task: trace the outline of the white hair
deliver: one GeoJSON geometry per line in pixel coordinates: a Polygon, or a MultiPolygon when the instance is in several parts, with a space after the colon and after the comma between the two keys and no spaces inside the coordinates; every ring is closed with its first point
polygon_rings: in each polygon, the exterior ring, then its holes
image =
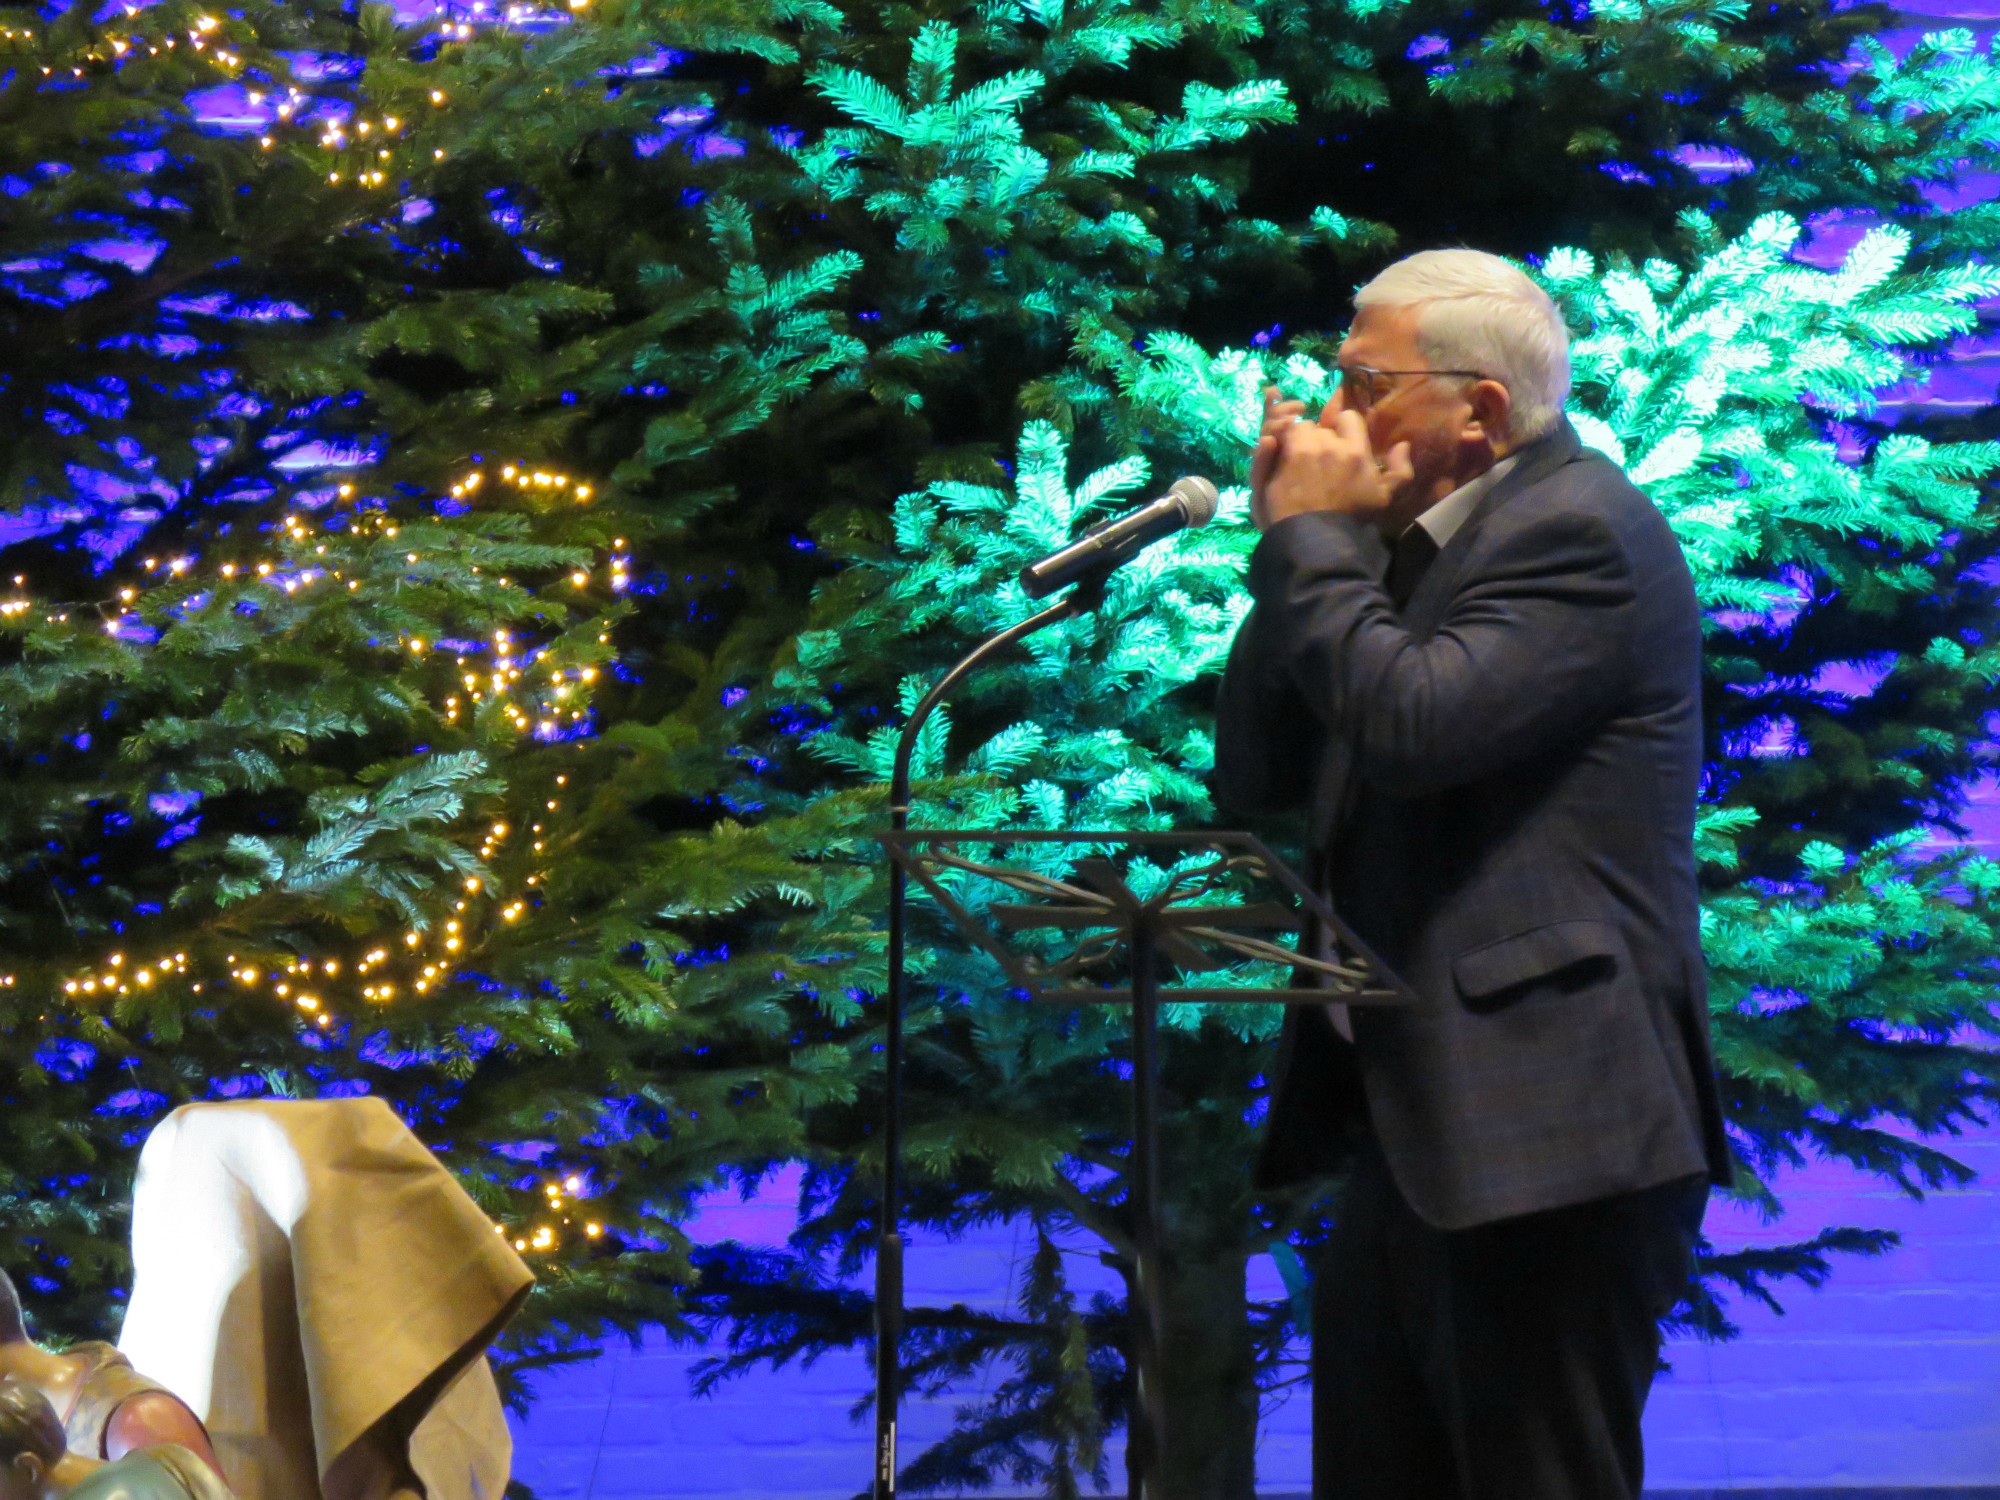
{"type": "Polygon", "coordinates": [[[1355,293],[1355,308],[1408,306],[1416,310],[1417,345],[1430,368],[1473,370],[1506,386],[1511,399],[1508,436],[1518,443],[1532,442],[1553,430],[1560,420],[1571,383],[1567,328],[1552,299],[1521,270],[1500,256],[1468,249],[1444,249],[1416,253],[1389,266],[1355,293]]]}

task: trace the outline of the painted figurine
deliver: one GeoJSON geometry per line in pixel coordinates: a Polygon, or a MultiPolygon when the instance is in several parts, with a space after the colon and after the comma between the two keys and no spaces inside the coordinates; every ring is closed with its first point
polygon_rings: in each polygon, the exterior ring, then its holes
{"type": "Polygon", "coordinates": [[[138,1449],[170,1443],[194,1454],[219,1478],[220,1468],[203,1423],[188,1406],[163,1385],[144,1376],[108,1342],[84,1341],[58,1353],[30,1341],[16,1287],[4,1271],[0,1271],[0,1381],[15,1381],[36,1390],[56,1412],[71,1453],[88,1460],[117,1460],[138,1449]]]}
{"type": "Polygon", "coordinates": [[[231,1500],[229,1491],[206,1461],[178,1443],[165,1443],[132,1449],[116,1460],[89,1459],[70,1450],[64,1426],[52,1404],[36,1388],[20,1380],[0,1381],[0,1500],[231,1500]]]}

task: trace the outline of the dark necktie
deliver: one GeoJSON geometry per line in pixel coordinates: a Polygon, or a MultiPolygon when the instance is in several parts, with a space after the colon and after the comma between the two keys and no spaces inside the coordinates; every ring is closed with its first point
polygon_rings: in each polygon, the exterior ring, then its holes
{"type": "Polygon", "coordinates": [[[1419,524],[1411,524],[1394,543],[1384,583],[1392,604],[1400,615],[1429,566],[1439,553],[1439,547],[1425,528],[1419,524]]]}

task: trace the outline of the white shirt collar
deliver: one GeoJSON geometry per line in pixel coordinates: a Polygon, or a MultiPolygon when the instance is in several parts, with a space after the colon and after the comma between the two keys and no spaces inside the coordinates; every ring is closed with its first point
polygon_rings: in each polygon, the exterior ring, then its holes
{"type": "Polygon", "coordinates": [[[1419,516],[1414,524],[1422,526],[1441,550],[1466,521],[1477,504],[1516,464],[1521,454],[1517,452],[1500,460],[1491,468],[1448,494],[1419,516]]]}

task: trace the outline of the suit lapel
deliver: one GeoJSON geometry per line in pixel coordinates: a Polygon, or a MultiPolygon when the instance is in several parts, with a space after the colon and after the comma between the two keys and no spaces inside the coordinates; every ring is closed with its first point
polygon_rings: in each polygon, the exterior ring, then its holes
{"type": "Polygon", "coordinates": [[[1458,575],[1482,522],[1512,497],[1539,483],[1581,453],[1580,439],[1565,419],[1553,432],[1522,450],[1521,461],[1482,498],[1444,547],[1424,575],[1402,616],[1411,634],[1426,638],[1433,632],[1456,589],[1458,575]]]}
{"type": "MultiPolygon", "coordinates": [[[[1402,614],[1403,625],[1418,639],[1429,638],[1454,592],[1463,561],[1483,520],[1511,497],[1540,482],[1579,454],[1582,444],[1566,420],[1553,433],[1522,450],[1521,461],[1481,499],[1426,572],[1402,614]]],[[[1311,822],[1315,879],[1323,881],[1325,853],[1351,824],[1358,790],[1352,772],[1355,753],[1352,744],[1331,734],[1325,743],[1311,822]]],[[[1380,578],[1387,566],[1388,548],[1374,527],[1356,526],[1357,543],[1373,575],[1380,578]]]]}

